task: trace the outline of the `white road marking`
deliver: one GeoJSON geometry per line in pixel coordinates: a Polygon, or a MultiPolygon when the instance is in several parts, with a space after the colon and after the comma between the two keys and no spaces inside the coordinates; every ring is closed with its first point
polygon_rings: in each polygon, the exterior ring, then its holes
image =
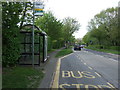
{"type": "Polygon", "coordinates": [[[115,89],[113,90],[116,90],[114,86],[108,82],[106,83],[111,86],[113,88],[115,89]]]}
{"type": "Polygon", "coordinates": [[[85,62],[84,65],[87,65],[85,62]]]}
{"type": "Polygon", "coordinates": [[[89,69],[94,70],[92,68],[88,66],[89,69]]]}
{"type": "Polygon", "coordinates": [[[95,72],[100,78],[101,76],[99,73],[95,72]]]}

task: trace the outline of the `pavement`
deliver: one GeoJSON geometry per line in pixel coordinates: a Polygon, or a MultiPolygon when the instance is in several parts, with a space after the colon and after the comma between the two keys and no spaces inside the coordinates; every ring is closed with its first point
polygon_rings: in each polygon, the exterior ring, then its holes
{"type": "Polygon", "coordinates": [[[40,66],[40,69],[41,67],[44,71],[45,75],[40,84],[38,88],[50,88],[52,84],[52,80],[53,80],[56,68],[56,64],[58,60],[59,59],[54,56],[59,52],[59,51],[63,49],[62,47],[61,49],[59,49],[55,51],[51,52],[53,53],[48,54],[49,58],[48,59],[45,63],[40,66]]]}

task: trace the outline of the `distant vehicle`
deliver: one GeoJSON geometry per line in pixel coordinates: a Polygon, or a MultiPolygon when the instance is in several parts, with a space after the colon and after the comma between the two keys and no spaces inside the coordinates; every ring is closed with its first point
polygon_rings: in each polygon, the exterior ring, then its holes
{"type": "Polygon", "coordinates": [[[80,45],[81,49],[82,48],[86,45],[80,45]]]}
{"type": "Polygon", "coordinates": [[[79,45],[74,45],[74,50],[81,50],[81,46],[79,45]]]}

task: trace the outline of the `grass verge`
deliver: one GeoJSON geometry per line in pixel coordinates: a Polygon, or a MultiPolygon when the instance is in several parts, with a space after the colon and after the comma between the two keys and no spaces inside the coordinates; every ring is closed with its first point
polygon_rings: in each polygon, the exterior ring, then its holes
{"type": "Polygon", "coordinates": [[[67,49],[63,49],[57,53],[55,57],[59,57],[64,56],[73,52],[71,48],[71,47],[67,49]]]}
{"type": "Polygon", "coordinates": [[[120,51],[115,50],[103,49],[92,48],[86,47],[86,49],[89,49],[102,52],[110,53],[115,54],[119,54],[120,56],[120,51]]]}
{"type": "Polygon", "coordinates": [[[24,67],[16,66],[18,67],[10,68],[4,68],[3,71],[2,77],[2,81],[3,85],[2,83],[2,88],[37,88],[40,83],[40,81],[43,77],[44,75],[41,70],[38,70],[31,67],[24,67]]]}
{"type": "Polygon", "coordinates": [[[52,49],[48,51],[48,53],[52,53],[54,51],[58,49],[52,49]]]}

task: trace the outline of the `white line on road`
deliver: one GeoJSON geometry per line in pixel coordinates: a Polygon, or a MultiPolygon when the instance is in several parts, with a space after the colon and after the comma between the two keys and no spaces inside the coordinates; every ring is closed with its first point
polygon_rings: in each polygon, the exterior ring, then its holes
{"type": "Polygon", "coordinates": [[[108,59],[116,62],[118,62],[118,61],[111,58],[108,59]]]}
{"type": "MultiPolygon", "coordinates": [[[[98,54],[95,54],[91,52],[87,51],[84,51],[84,52],[93,54],[94,55],[99,56],[104,58],[106,57],[98,54]]],[[[107,57],[105,58],[109,58],[109,60],[117,62],[119,61],[112,58],[107,57]]],[[[117,56],[119,56],[118,54],[117,56]]]]}
{"type": "MultiPolygon", "coordinates": [[[[102,58],[108,58],[108,60],[115,61],[115,62],[118,62],[119,61],[109,57],[106,57],[101,55],[96,55],[96,56],[102,57],[102,58]]],[[[95,54],[94,54],[95,55],[95,54]]]]}
{"type": "Polygon", "coordinates": [[[101,76],[99,73],[95,72],[100,78],[101,76]]]}
{"type": "Polygon", "coordinates": [[[108,82],[106,83],[111,86],[113,88],[115,89],[113,90],[116,90],[114,86],[108,82]]]}
{"type": "Polygon", "coordinates": [[[92,68],[88,66],[89,69],[94,70],[92,68]]]}

